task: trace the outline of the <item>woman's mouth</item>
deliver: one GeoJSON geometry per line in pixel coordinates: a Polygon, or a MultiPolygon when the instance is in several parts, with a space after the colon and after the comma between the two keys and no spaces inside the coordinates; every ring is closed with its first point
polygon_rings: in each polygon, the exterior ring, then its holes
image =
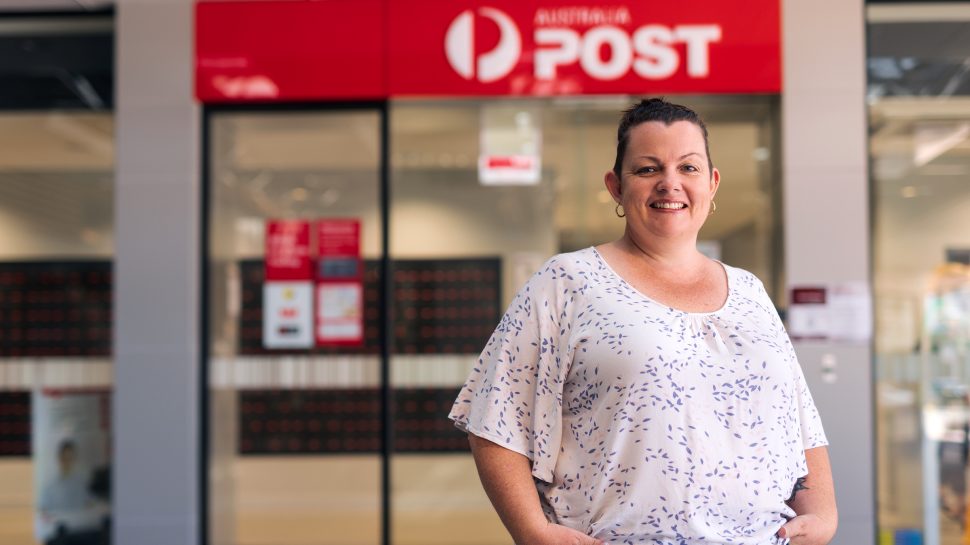
{"type": "Polygon", "coordinates": [[[687,205],[684,203],[670,202],[657,202],[650,204],[650,207],[656,209],[670,209],[674,210],[687,208],[687,205]]]}

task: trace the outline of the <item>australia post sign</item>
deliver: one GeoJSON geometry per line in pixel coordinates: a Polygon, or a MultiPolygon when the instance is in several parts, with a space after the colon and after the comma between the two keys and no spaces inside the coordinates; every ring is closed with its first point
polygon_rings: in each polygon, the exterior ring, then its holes
{"type": "Polygon", "coordinates": [[[325,2],[200,2],[197,14],[197,93],[202,100],[336,98],[414,96],[543,95],[686,93],[775,93],[781,90],[780,0],[724,0],[593,2],[553,2],[545,0],[498,0],[474,2],[467,0],[332,0],[325,2]],[[260,28],[260,21],[289,21],[288,31],[260,28]],[[230,27],[233,9],[250,12],[230,27]],[[259,10],[271,12],[273,17],[259,17],[259,10]],[[294,78],[293,70],[306,75],[294,78]]]}
{"type": "Polygon", "coordinates": [[[518,1],[488,2],[434,2],[434,9],[415,9],[415,2],[389,2],[391,16],[389,82],[394,94],[494,94],[537,95],[680,92],[778,92],[780,88],[780,51],[778,2],[708,0],[683,2],[650,0],[621,3],[561,3],[518,1]]]}

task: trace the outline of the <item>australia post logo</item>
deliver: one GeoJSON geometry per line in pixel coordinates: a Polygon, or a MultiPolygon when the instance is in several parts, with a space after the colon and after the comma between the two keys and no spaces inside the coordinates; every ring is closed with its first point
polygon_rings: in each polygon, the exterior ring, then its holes
{"type": "MultiPolygon", "coordinates": [[[[615,80],[633,73],[646,80],[668,79],[683,67],[688,78],[703,79],[710,75],[710,45],[721,40],[722,30],[719,24],[692,24],[670,25],[651,23],[634,26],[628,7],[614,7],[573,7],[541,8],[536,11],[530,28],[535,46],[532,56],[535,80],[555,80],[560,68],[578,66],[590,78],[605,81],[615,80]]],[[[508,76],[519,63],[523,55],[522,31],[519,24],[505,12],[493,7],[484,6],[474,9],[467,9],[454,18],[447,29],[444,42],[445,55],[452,69],[464,79],[490,83],[508,76]],[[488,24],[496,25],[499,32],[498,43],[488,51],[476,51],[476,29],[488,24]]]]}
{"type": "Polygon", "coordinates": [[[484,83],[495,81],[507,75],[518,62],[521,55],[521,38],[517,25],[506,13],[492,7],[482,7],[477,9],[477,14],[492,21],[498,26],[500,32],[499,43],[490,51],[481,53],[476,56],[474,49],[475,41],[475,23],[473,10],[466,10],[457,16],[448,28],[445,39],[445,51],[449,63],[455,71],[465,79],[475,79],[484,83]]]}

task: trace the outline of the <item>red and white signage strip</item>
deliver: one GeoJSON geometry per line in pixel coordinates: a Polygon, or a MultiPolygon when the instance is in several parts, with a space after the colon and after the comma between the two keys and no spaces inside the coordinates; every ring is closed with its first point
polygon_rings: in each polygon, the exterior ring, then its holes
{"type": "Polygon", "coordinates": [[[780,1],[776,0],[664,2],[566,3],[543,0],[495,0],[485,3],[470,0],[336,1],[322,2],[199,2],[197,10],[197,96],[205,102],[426,96],[539,95],[694,93],[778,93],[781,89],[780,1]]]}
{"type": "Polygon", "coordinates": [[[315,334],[317,346],[361,345],[364,341],[363,302],[363,265],[360,248],[361,226],[359,219],[327,219],[317,222],[318,259],[316,289],[316,321],[315,334]]]}
{"type": "Polygon", "coordinates": [[[479,179],[482,184],[488,185],[537,184],[541,178],[540,165],[540,159],[533,155],[507,155],[501,156],[493,155],[491,156],[480,156],[479,161],[479,179]]]}

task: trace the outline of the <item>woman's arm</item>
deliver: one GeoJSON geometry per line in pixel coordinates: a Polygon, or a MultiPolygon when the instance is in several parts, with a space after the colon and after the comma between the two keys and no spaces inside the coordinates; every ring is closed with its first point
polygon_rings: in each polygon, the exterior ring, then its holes
{"type": "Polygon", "coordinates": [[[838,523],[838,517],[830,465],[826,447],[817,447],[805,451],[808,473],[800,487],[796,486],[795,493],[788,503],[796,513],[796,517],[787,522],[777,534],[781,537],[790,538],[792,545],[825,545],[831,540],[835,533],[838,523]]]}
{"type": "Polygon", "coordinates": [[[543,514],[531,472],[531,462],[527,457],[469,433],[471,448],[482,484],[494,508],[515,542],[520,545],[606,545],[600,541],[572,529],[549,523],[543,514]]]}

